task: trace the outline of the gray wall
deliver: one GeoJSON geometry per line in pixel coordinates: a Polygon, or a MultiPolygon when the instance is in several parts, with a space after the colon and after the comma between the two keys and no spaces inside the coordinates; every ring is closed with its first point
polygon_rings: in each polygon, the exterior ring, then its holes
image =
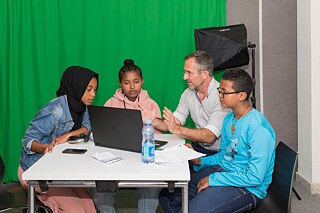
{"type": "MultiPolygon", "coordinates": [[[[277,136],[277,141],[282,140],[293,148],[297,150],[298,145],[297,132],[297,40],[297,28],[296,21],[297,15],[296,8],[297,4],[296,0],[270,0],[262,2],[262,7],[263,53],[263,97],[264,113],[275,129],[277,136]]],[[[259,93],[260,82],[259,81],[259,21],[259,0],[227,0],[227,25],[243,23],[246,25],[248,32],[248,41],[257,44],[256,55],[256,70],[257,86],[256,84],[257,99],[260,98],[259,93]]],[[[248,72],[251,73],[251,68],[247,67],[248,72]]],[[[258,100],[258,110],[260,105],[258,100]]]]}

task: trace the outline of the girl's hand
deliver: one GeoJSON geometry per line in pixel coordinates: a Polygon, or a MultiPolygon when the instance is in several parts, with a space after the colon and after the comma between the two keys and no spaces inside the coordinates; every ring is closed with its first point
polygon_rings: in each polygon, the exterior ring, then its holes
{"type": "Polygon", "coordinates": [[[68,141],[70,136],[70,132],[69,132],[67,133],[66,133],[57,137],[55,140],[54,146],[55,145],[56,145],[64,143],[68,141]]]}
{"type": "Polygon", "coordinates": [[[44,154],[51,153],[55,144],[55,140],[53,140],[49,145],[48,143],[44,151],[44,154]]]}
{"type": "Polygon", "coordinates": [[[155,119],[156,117],[156,113],[157,115],[156,109],[148,110],[139,103],[137,103],[136,108],[140,110],[141,111],[143,123],[145,123],[146,120],[151,120],[151,121],[155,119]]]}

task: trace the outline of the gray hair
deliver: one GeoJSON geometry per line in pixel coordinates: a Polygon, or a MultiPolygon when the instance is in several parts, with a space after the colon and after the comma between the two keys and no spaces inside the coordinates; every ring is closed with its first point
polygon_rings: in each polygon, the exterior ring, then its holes
{"type": "Polygon", "coordinates": [[[212,76],[213,71],[214,67],[213,59],[209,56],[209,54],[203,51],[197,51],[192,53],[191,53],[184,57],[186,58],[183,59],[187,60],[191,58],[195,58],[196,63],[198,68],[198,72],[206,70],[208,71],[210,76],[212,76]]]}

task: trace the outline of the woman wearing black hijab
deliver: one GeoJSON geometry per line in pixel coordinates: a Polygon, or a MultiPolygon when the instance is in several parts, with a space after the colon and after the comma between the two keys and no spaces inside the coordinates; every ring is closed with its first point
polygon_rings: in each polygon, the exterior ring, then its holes
{"type": "MultiPolygon", "coordinates": [[[[86,68],[78,66],[71,66],[65,70],[61,79],[59,88],[57,91],[57,97],[42,108],[31,122],[22,141],[23,148],[21,153],[20,164],[18,171],[18,176],[22,185],[27,188],[27,182],[22,179],[22,173],[25,171],[45,154],[52,151],[54,146],[66,142],[72,136],[83,134],[88,135],[91,129],[87,108],[86,106],[91,104],[95,97],[98,86],[98,74],[86,68]]],[[[44,194],[36,194],[41,201],[55,212],[96,212],[91,198],[85,189],[79,188],[51,188],[44,194]]]]}

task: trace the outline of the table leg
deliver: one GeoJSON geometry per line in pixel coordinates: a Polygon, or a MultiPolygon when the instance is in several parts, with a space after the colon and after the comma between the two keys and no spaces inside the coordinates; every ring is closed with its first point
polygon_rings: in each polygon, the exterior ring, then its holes
{"type": "Polygon", "coordinates": [[[33,186],[31,182],[33,181],[29,181],[28,186],[28,212],[30,213],[34,213],[35,207],[35,201],[34,203],[35,199],[34,200],[35,196],[34,198],[35,194],[35,189],[34,184],[33,186]]]}
{"type": "Polygon", "coordinates": [[[184,213],[188,213],[188,184],[187,184],[183,186],[182,193],[182,199],[183,197],[182,202],[182,212],[184,213]]]}

